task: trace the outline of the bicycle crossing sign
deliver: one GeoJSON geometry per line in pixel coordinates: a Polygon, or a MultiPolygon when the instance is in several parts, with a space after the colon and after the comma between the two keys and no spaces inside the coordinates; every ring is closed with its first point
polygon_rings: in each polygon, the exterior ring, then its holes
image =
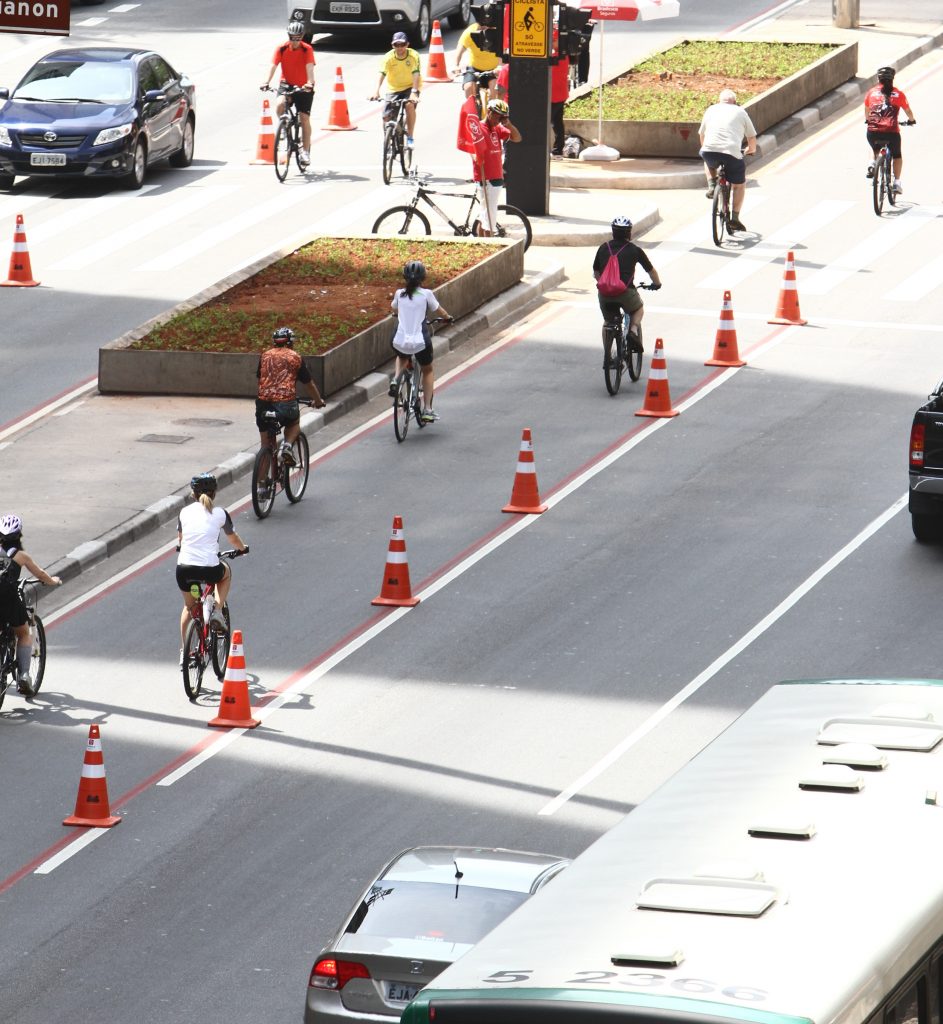
{"type": "Polygon", "coordinates": [[[511,0],[510,33],[511,40],[510,53],[512,57],[549,58],[550,25],[552,10],[549,0],[511,0]]]}

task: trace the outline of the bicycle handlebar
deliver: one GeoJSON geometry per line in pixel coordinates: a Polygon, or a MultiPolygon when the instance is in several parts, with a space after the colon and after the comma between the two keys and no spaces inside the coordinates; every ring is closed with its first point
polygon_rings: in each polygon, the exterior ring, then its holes
{"type": "Polygon", "coordinates": [[[224,550],[217,553],[219,557],[231,560],[248,554],[250,550],[248,545],[243,550],[233,549],[224,550]]]}

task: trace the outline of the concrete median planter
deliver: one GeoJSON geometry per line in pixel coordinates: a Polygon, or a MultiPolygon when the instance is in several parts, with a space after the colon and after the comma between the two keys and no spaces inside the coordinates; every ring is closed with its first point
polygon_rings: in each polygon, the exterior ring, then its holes
{"type": "MultiPolygon", "coordinates": [[[[99,349],[99,391],[104,394],[150,394],[205,395],[225,397],[256,397],[258,354],[137,349],[129,347],[175,315],[201,306],[290,253],[292,248],[279,251],[233,275],[99,349]]],[[[323,353],[304,357],[321,394],[329,396],[392,359],[391,344],[393,317],[387,317],[323,353]]],[[[452,315],[459,319],[519,282],[523,276],[524,247],[521,241],[503,243],[491,238],[487,242],[501,247],[484,260],[435,289],[437,296],[452,315]]],[[[463,244],[480,245],[476,239],[455,239],[463,244]]]]}
{"type": "MultiPolygon", "coordinates": [[[[855,76],[858,64],[857,41],[837,46],[833,51],[750,100],[744,106],[759,134],[792,115],[855,76]]],[[[698,133],[699,122],[672,122],[604,120],[602,124],[602,141],[625,157],[696,158],[699,146],[698,133]]],[[[576,135],[584,139],[595,139],[599,131],[598,119],[568,119],[564,122],[567,135],[576,135]]],[[[630,71],[634,64],[626,67],[610,81],[615,81],[630,71]]],[[[576,95],[592,91],[592,87],[585,87],[576,95]]]]}

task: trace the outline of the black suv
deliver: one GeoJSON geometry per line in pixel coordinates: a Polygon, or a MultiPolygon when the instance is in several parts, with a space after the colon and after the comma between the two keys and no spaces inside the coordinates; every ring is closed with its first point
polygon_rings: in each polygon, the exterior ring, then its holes
{"type": "Polygon", "coordinates": [[[915,413],[911,431],[909,453],[909,508],[912,518],[912,529],[917,540],[927,542],[943,539],[943,380],[928,397],[928,401],[915,413]]]}

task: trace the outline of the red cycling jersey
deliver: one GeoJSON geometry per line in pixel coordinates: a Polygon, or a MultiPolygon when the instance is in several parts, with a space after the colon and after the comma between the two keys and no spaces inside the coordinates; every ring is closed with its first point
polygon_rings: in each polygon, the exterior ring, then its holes
{"type": "Polygon", "coordinates": [[[893,88],[889,97],[885,95],[880,85],[874,87],[866,94],[864,102],[866,114],[867,129],[872,132],[899,133],[898,117],[901,109],[910,106],[904,93],[898,89],[893,88]]]}
{"type": "Polygon", "coordinates": [[[301,87],[308,84],[307,65],[315,63],[313,47],[309,44],[302,41],[297,49],[292,48],[290,43],[283,44],[276,49],[272,61],[272,65],[281,65],[281,79],[292,86],[301,87]]]}

